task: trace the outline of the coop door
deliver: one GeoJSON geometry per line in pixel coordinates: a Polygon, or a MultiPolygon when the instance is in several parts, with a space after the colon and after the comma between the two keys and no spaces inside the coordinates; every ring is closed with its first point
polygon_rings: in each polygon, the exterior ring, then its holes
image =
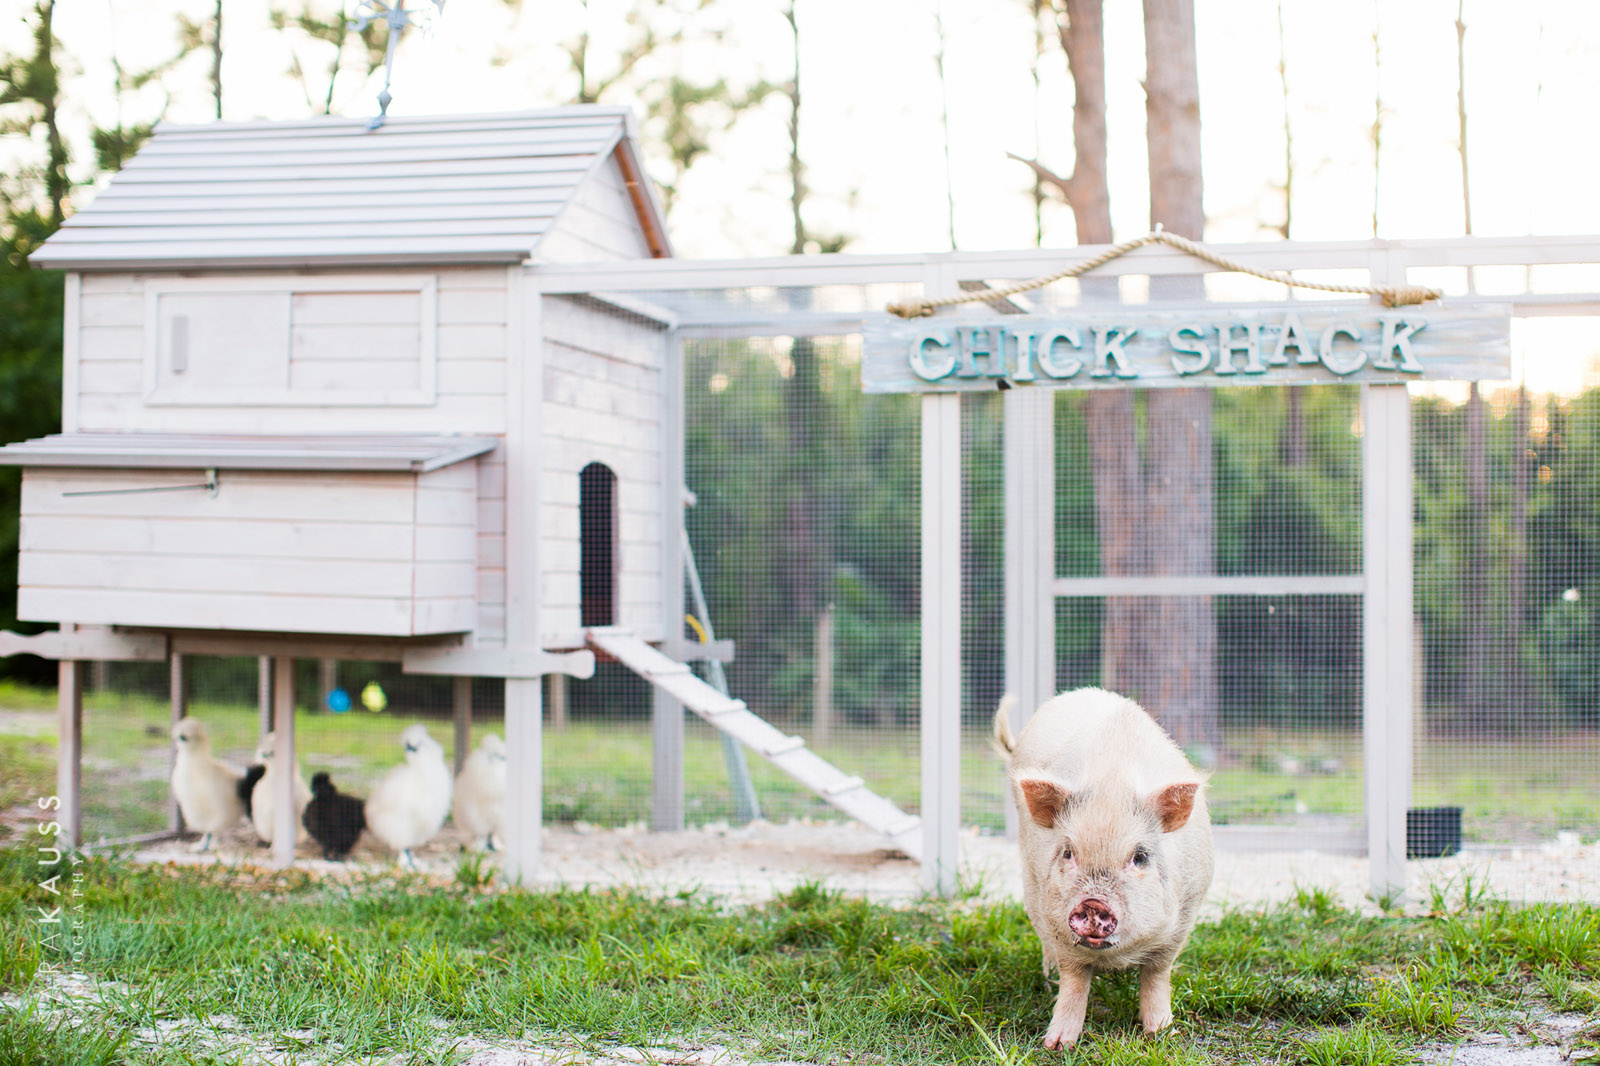
{"type": "Polygon", "coordinates": [[[253,390],[282,391],[288,384],[291,296],[287,293],[167,293],[157,302],[158,389],[172,396],[197,398],[253,390]]]}
{"type": "Polygon", "coordinates": [[[399,406],[432,404],[436,395],[436,279],[432,276],[324,276],[226,277],[151,281],[147,286],[145,365],[147,402],[156,404],[235,406],[399,406]]]}
{"type": "Polygon", "coordinates": [[[591,463],[580,472],[580,568],[581,624],[586,627],[616,625],[617,581],[617,478],[613,471],[602,463],[591,463]]]}

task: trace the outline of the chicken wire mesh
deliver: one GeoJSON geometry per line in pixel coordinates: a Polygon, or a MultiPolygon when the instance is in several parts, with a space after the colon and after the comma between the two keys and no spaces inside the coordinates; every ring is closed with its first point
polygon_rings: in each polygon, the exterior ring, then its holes
{"type": "Polygon", "coordinates": [[[1464,839],[1487,844],[1519,842],[1575,833],[1588,840],[1600,831],[1600,531],[1600,318],[1553,318],[1513,322],[1514,381],[1413,391],[1413,422],[1416,512],[1417,715],[1414,722],[1413,806],[1449,821],[1442,833],[1452,834],[1457,817],[1464,839]]]}
{"type": "MultiPolygon", "coordinates": [[[[919,408],[916,396],[861,393],[858,337],[730,336],[684,339],[687,529],[709,608],[698,622],[738,647],[725,672],[732,695],[908,811],[918,810],[919,408]]],[[[1518,384],[1412,388],[1417,628],[1412,806],[1457,811],[1465,841],[1486,844],[1600,832],[1600,541],[1600,421],[1593,321],[1586,332],[1550,334],[1523,324],[1518,384]]],[[[1055,394],[1056,574],[1064,578],[1160,574],[1358,576],[1361,565],[1361,403],[1354,386],[1211,389],[1186,416],[1205,431],[1179,455],[1168,430],[1186,415],[1174,397],[1147,392],[1055,394]]],[[[1218,824],[1274,827],[1283,843],[1343,847],[1358,840],[1362,817],[1361,596],[1332,594],[1058,598],[1055,637],[1058,687],[1103,684],[1141,699],[1212,773],[1211,805],[1218,824]]],[[[1007,801],[999,761],[988,751],[988,721],[1004,688],[1003,394],[963,397],[963,821],[998,833],[1007,801]]],[[[602,662],[592,680],[546,679],[543,816],[551,824],[637,825],[651,816],[651,695],[648,683],[619,664],[602,662]]],[[[102,668],[85,709],[85,829],[89,840],[156,830],[166,824],[166,667],[114,663],[102,668]]],[[[358,796],[398,757],[397,735],[415,720],[451,751],[450,680],[406,676],[394,665],[338,663],[336,677],[355,709],[332,712],[323,667],[298,664],[299,748],[307,775],[323,768],[358,796]],[[374,715],[358,699],[368,680],[378,681],[390,705],[374,715]]],[[[192,659],[191,712],[223,723],[218,751],[247,763],[258,731],[255,661],[192,659]]],[[[691,825],[737,819],[736,783],[715,730],[691,716],[685,745],[685,815],[691,825]]],[[[764,818],[834,817],[823,800],[753,755],[746,763],[764,818]]],[[[501,685],[487,678],[474,683],[474,738],[499,726],[501,685]]]]}
{"type": "MultiPolygon", "coordinates": [[[[365,798],[389,770],[405,761],[400,736],[407,727],[419,723],[443,749],[447,767],[456,768],[453,680],[402,673],[395,663],[299,659],[295,665],[295,726],[299,776],[306,780],[324,771],[341,792],[365,798]]],[[[84,705],[82,786],[84,840],[89,843],[122,840],[165,831],[171,821],[172,675],[167,663],[96,663],[89,673],[84,705]]],[[[263,693],[263,661],[254,657],[183,656],[184,713],[204,724],[212,756],[240,772],[263,762],[264,742],[271,728],[270,688],[263,693]]],[[[465,754],[488,733],[502,733],[503,687],[482,678],[471,685],[472,712],[465,754]]],[[[266,858],[266,843],[249,818],[237,822],[214,843],[266,858]]],[[[361,852],[379,856],[387,850],[369,834],[361,852]]],[[[463,842],[447,831],[436,845],[449,851],[463,842]]]]}

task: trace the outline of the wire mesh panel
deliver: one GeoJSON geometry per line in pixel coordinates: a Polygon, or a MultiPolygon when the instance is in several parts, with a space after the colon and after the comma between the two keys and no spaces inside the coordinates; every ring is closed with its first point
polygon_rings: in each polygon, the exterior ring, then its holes
{"type": "MultiPolygon", "coordinates": [[[[1213,777],[1209,795],[1215,822],[1287,826],[1300,847],[1309,831],[1328,830],[1347,842],[1358,828],[1361,809],[1360,502],[1359,393],[1347,387],[1225,389],[1199,394],[1207,425],[1197,434],[1193,417],[1148,392],[1058,393],[1055,403],[1056,574],[1066,580],[1056,607],[1056,680],[1060,690],[1095,684],[1126,694],[1146,706],[1213,777]],[[1208,576],[1345,578],[1346,591],[1322,594],[1182,595],[1182,578],[1208,576]],[[1160,579],[1160,595],[1106,595],[1104,579],[1160,579]],[[1174,451],[1201,446],[1208,462],[1174,461],[1174,451]]],[[[986,724],[1003,681],[996,671],[1004,633],[999,603],[1004,544],[999,478],[1002,461],[1027,462],[1027,456],[1004,450],[999,431],[1000,394],[970,396],[965,407],[967,669],[972,752],[980,754],[987,738],[976,727],[986,724]]],[[[998,763],[991,759],[969,791],[968,821],[998,827],[1006,801],[998,763]]]]}
{"type": "MultiPolygon", "coordinates": [[[[736,642],[737,656],[725,669],[731,693],[785,732],[802,736],[818,754],[907,810],[918,805],[918,408],[914,397],[865,396],[859,386],[859,349],[855,338],[819,336],[689,340],[685,343],[686,479],[695,499],[686,523],[715,635],[736,642]]],[[[691,765],[686,800],[690,822],[727,819],[733,812],[731,791],[711,729],[695,724],[688,741],[706,753],[691,765]]],[[[764,817],[835,816],[820,798],[752,756],[751,769],[764,817]]]]}
{"type": "MultiPolygon", "coordinates": [[[[295,737],[299,776],[307,781],[318,772],[327,772],[338,791],[365,799],[384,775],[407,760],[400,734],[417,724],[440,746],[446,769],[455,771],[453,679],[403,674],[397,664],[303,659],[295,662],[295,737]]],[[[172,770],[171,671],[166,663],[103,663],[90,670],[91,690],[85,700],[83,784],[85,841],[92,843],[155,833],[168,828],[172,770]]],[[[186,715],[203,723],[208,754],[240,774],[263,761],[263,739],[271,728],[270,709],[263,713],[261,663],[257,657],[184,656],[182,660],[186,715]]],[[[501,733],[502,686],[486,679],[471,684],[472,714],[467,747],[477,746],[485,733],[501,733]]],[[[248,813],[217,835],[216,844],[240,856],[265,861],[269,852],[248,813]]],[[[464,840],[447,827],[423,854],[451,856],[464,840]]],[[[385,858],[390,850],[369,832],[357,856],[385,858]]],[[[321,852],[303,840],[301,853],[307,857],[321,852]]],[[[251,793],[252,806],[262,795],[258,788],[251,793]]]]}
{"type": "Polygon", "coordinates": [[[1600,390],[1600,319],[1520,321],[1514,337],[1522,357],[1517,381],[1423,391],[1414,397],[1417,607],[1420,647],[1413,797],[1414,850],[1438,850],[1458,839],[1486,844],[1548,840],[1565,831],[1589,838],[1600,832],[1600,591],[1600,390]]]}

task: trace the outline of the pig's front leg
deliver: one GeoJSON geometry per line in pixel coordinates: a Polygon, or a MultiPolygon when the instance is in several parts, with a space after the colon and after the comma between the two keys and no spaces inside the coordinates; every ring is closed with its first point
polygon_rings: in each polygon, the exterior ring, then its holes
{"type": "Polygon", "coordinates": [[[1171,976],[1173,963],[1171,959],[1159,959],[1145,963],[1140,970],[1140,1007],[1143,1026],[1147,1033],[1156,1033],[1170,1025],[1173,1018],[1171,1007],[1171,976]]]}
{"type": "Polygon", "coordinates": [[[1074,1047],[1083,1031],[1092,972],[1087,969],[1080,969],[1062,964],[1058,996],[1051,1022],[1044,1041],[1046,1049],[1054,1050],[1074,1047]]]}

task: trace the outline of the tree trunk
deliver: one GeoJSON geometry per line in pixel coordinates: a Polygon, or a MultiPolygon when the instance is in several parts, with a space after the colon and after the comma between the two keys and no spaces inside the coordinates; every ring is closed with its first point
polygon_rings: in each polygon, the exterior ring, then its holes
{"type": "Polygon", "coordinates": [[[61,101],[59,83],[60,71],[54,54],[53,17],[55,0],[43,0],[36,8],[39,24],[36,39],[36,53],[29,65],[28,78],[41,110],[41,120],[46,133],[48,160],[46,175],[47,196],[50,202],[50,218],[52,230],[60,226],[65,217],[65,204],[70,194],[71,183],[68,174],[69,155],[60,126],[59,106],[61,101]]]}
{"type": "MultiPolygon", "coordinates": [[[[1152,224],[1193,239],[1203,238],[1199,102],[1193,0],[1143,0],[1146,47],[1147,133],[1152,224]]],[[[1149,509],[1145,521],[1151,561],[1156,573],[1200,575],[1213,572],[1215,529],[1213,501],[1211,394],[1205,389],[1157,389],[1146,397],[1150,442],[1148,462],[1149,509]]],[[[1147,707],[1182,746],[1209,763],[1220,749],[1215,616],[1211,597],[1161,597],[1146,632],[1151,681],[1147,707]]],[[[1152,278],[1151,299],[1198,297],[1204,293],[1198,277],[1152,278]]]]}
{"type": "Polygon", "coordinates": [[[1537,710],[1530,686],[1523,674],[1520,651],[1527,610],[1527,512],[1530,466],[1528,452],[1528,395],[1525,386],[1518,386],[1513,416],[1512,467],[1512,487],[1505,623],[1502,645],[1506,650],[1506,688],[1513,700],[1512,709],[1524,716],[1537,710]]]}
{"type": "MultiPolygon", "coordinates": [[[[1278,0],[1276,8],[1279,51],[1278,69],[1283,109],[1284,171],[1284,199],[1283,220],[1279,229],[1282,239],[1291,240],[1294,175],[1294,161],[1286,39],[1283,15],[1283,0],[1278,0]]],[[[1278,444],[1279,461],[1292,469],[1303,465],[1306,449],[1301,390],[1291,387],[1283,390],[1285,413],[1278,444]]]]}
{"type": "MultiPolygon", "coordinates": [[[[785,539],[779,550],[782,554],[782,579],[787,613],[796,624],[795,634],[813,634],[818,614],[831,596],[832,556],[818,487],[828,433],[817,346],[813,337],[793,336],[789,355],[792,372],[783,388],[783,406],[788,442],[789,473],[785,480],[784,521],[785,539]]],[[[791,1],[783,13],[793,35],[793,76],[786,90],[791,106],[789,171],[791,179],[792,255],[805,254],[812,238],[804,222],[803,208],[808,192],[800,146],[801,112],[801,46],[795,1],[791,1]]],[[[810,308],[811,292],[803,288],[788,291],[790,308],[810,308]]]]}
{"type": "MultiPolygon", "coordinates": [[[[1060,35],[1074,85],[1073,123],[1075,160],[1072,176],[1056,184],[1073,211],[1077,241],[1081,245],[1109,244],[1113,241],[1108,185],[1103,0],[1066,0],[1060,35]]],[[[1130,389],[1089,390],[1086,400],[1086,424],[1094,478],[1095,520],[1103,576],[1138,575],[1145,567],[1143,497],[1135,417],[1135,392],[1130,389]]],[[[1105,603],[1101,632],[1101,684],[1136,699],[1142,698],[1140,640],[1149,603],[1136,597],[1111,597],[1105,603]]],[[[1114,279],[1085,279],[1080,282],[1085,299],[1115,301],[1117,293],[1114,279]]]]}
{"type": "Polygon", "coordinates": [[[220,121],[223,117],[222,72],[223,45],[222,32],[223,0],[216,0],[212,46],[212,63],[211,78],[215,103],[216,118],[220,121]]]}

